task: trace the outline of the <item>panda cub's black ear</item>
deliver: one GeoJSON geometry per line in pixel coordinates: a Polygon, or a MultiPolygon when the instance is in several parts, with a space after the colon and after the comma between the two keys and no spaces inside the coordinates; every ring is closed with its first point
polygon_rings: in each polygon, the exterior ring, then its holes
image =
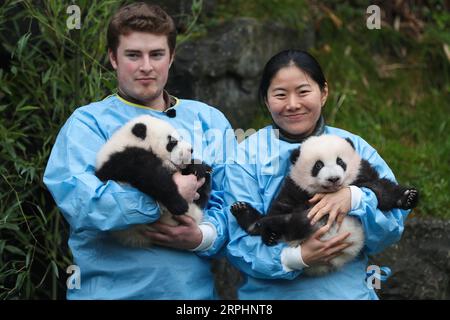
{"type": "Polygon", "coordinates": [[[138,123],[134,125],[132,129],[132,133],[137,137],[143,139],[141,140],[145,140],[146,136],[146,130],[147,128],[145,124],[141,123],[138,123]]]}
{"type": "Polygon", "coordinates": [[[346,141],[351,145],[354,150],[356,150],[354,144],[350,139],[351,138],[345,138],[346,141]]]}
{"type": "Polygon", "coordinates": [[[299,147],[295,149],[294,149],[291,154],[290,157],[290,161],[293,165],[296,162],[300,154],[300,147],[299,147]]]}

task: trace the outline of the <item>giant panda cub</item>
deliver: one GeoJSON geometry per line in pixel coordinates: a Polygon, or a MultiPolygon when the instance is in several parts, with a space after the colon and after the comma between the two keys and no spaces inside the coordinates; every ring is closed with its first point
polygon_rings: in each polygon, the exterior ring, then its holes
{"type": "MultiPolygon", "coordinates": [[[[133,119],[117,130],[98,152],[96,162],[96,175],[101,181],[113,180],[117,182],[127,183],[150,196],[160,204],[161,214],[159,221],[174,226],[178,224],[171,216],[186,214],[190,216],[198,223],[202,220],[203,210],[207,203],[211,189],[210,176],[212,169],[206,164],[192,159],[192,147],[188,142],[181,140],[175,128],[167,122],[148,115],[144,115],[133,119]],[[198,179],[205,178],[205,182],[198,190],[200,198],[193,203],[189,203],[180,195],[172,177],[178,170],[183,174],[195,174],[198,179]]],[[[130,228],[113,232],[114,237],[123,245],[135,247],[146,247],[151,245],[151,241],[142,235],[142,230],[151,229],[151,225],[136,225],[130,228]]]]}
{"type": "MultiPolygon", "coordinates": [[[[389,210],[393,208],[412,209],[417,203],[419,194],[417,189],[401,186],[385,178],[380,178],[378,174],[368,161],[360,158],[351,140],[332,135],[321,135],[312,137],[303,142],[300,148],[294,150],[291,156],[292,165],[289,174],[285,179],[279,194],[272,203],[266,216],[262,215],[248,203],[242,202],[236,202],[231,207],[231,212],[236,218],[239,225],[251,235],[261,235],[263,242],[267,245],[275,245],[279,240],[287,242],[292,246],[296,246],[326,224],[327,215],[312,227],[310,221],[307,217],[310,207],[307,202],[315,193],[323,193],[334,192],[343,187],[351,185],[370,188],[376,194],[379,210],[389,210]]],[[[330,265],[313,266],[304,270],[307,275],[320,275],[337,269],[347,262],[355,258],[364,245],[364,235],[362,226],[357,218],[347,215],[344,219],[340,229],[335,223],[321,239],[326,240],[343,233],[349,232],[352,234],[345,240],[352,243],[341,255],[331,260],[330,265]]]]}

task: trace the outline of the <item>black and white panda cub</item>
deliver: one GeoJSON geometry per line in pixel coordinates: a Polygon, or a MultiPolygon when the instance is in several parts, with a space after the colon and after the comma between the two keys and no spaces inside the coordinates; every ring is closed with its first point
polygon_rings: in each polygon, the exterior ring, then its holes
{"type": "MultiPolygon", "coordinates": [[[[292,246],[296,246],[311,235],[319,228],[326,224],[327,215],[312,227],[307,217],[310,207],[306,202],[316,193],[334,192],[343,187],[351,185],[370,188],[376,194],[379,210],[389,210],[393,208],[412,209],[417,203],[419,194],[416,189],[398,185],[385,178],[380,178],[378,174],[368,161],[360,158],[351,140],[332,135],[322,135],[309,138],[302,143],[301,147],[293,151],[291,158],[292,165],[289,174],[285,179],[279,194],[272,203],[267,214],[263,216],[246,202],[237,202],[231,206],[231,212],[236,218],[239,225],[251,235],[261,235],[263,242],[267,245],[275,245],[279,240],[287,242],[292,246]]],[[[330,266],[316,266],[305,269],[305,273],[311,275],[319,275],[335,270],[356,257],[364,243],[364,235],[362,227],[358,219],[347,214],[338,232],[336,223],[321,239],[326,240],[338,234],[349,232],[352,234],[345,240],[354,243],[344,250],[343,254],[330,261],[330,266]]]]}
{"type": "MultiPolygon", "coordinates": [[[[210,175],[213,170],[207,164],[192,160],[192,146],[181,139],[176,129],[166,122],[148,115],[144,115],[133,119],[117,130],[98,152],[96,162],[96,175],[101,181],[112,180],[118,182],[127,183],[150,196],[160,204],[161,214],[159,221],[171,225],[178,225],[170,214],[179,215],[186,214],[192,217],[198,223],[202,220],[203,210],[208,201],[211,189],[210,175]],[[205,178],[205,182],[198,191],[200,198],[193,203],[189,203],[180,195],[172,177],[178,170],[183,174],[195,174],[198,179],[205,178]]],[[[151,241],[142,235],[141,231],[150,228],[150,225],[136,225],[130,228],[113,232],[114,237],[124,245],[135,247],[146,247],[151,245],[151,241]]]]}

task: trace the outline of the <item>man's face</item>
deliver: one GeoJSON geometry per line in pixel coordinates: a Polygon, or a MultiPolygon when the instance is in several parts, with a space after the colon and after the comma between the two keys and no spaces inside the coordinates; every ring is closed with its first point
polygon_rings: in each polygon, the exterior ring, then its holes
{"type": "Polygon", "coordinates": [[[109,56],[113,68],[117,71],[118,85],[121,92],[147,106],[157,109],[163,110],[165,106],[162,93],[167,81],[169,69],[174,57],[170,53],[167,41],[167,36],[141,32],[132,32],[127,35],[120,35],[116,55],[110,51],[109,56]]]}

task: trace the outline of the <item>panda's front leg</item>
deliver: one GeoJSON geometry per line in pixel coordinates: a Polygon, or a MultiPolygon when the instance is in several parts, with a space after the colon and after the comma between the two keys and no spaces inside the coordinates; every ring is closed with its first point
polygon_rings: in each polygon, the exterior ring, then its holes
{"type": "Polygon", "coordinates": [[[200,208],[204,208],[206,206],[210,196],[211,190],[211,180],[212,168],[207,164],[203,162],[199,162],[199,160],[192,160],[191,164],[187,165],[185,169],[181,170],[183,175],[194,174],[198,180],[205,178],[205,182],[197,191],[199,195],[199,199],[194,201],[200,208]]]}
{"type": "Polygon", "coordinates": [[[171,214],[176,215],[182,215],[188,212],[189,208],[188,204],[182,197],[181,200],[169,203],[166,203],[165,206],[169,211],[171,214]]]}
{"type": "Polygon", "coordinates": [[[182,174],[186,175],[190,174],[194,174],[198,179],[209,177],[212,172],[212,167],[207,164],[203,162],[200,162],[200,160],[192,160],[192,162],[186,166],[187,167],[182,170],[182,174]]]}
{"type": "Polygon", "coordinates": [[[172,175],[173,186],[170,186],[171,191],[165,192],[162,200],[160,200],[173,215],[177,215],[188,214],[192,203],[188,199],[196,194],[195,185],[198,184],[191,179],[186,180],[180,173],[176,172],[172,175]]]}
{"type": "Polygon", "coordinates": [[[419,192],[417,189],[400,185],[397,184],[385,178],[384,178],[369,182],[364,185],[372,190],[375,194],[377,198],[378,202],[378,208],[381,210],[390,210],[394,208],[400,208],[405,210],[414,208],[417,204],[419,199],[419,192]]]}
{"type": "Polygon", "coordinates": [[[286,241],[297,240],[295,239],[291,239],[290,234],[290,229],[296,227],[292,225],[292,214],[288,213],[283,215],[267,216],[263,217],[257,222],[257,226],[261,235],[263,243],[269,246],[274,246],[280,241],[286,241]]]}
{"type": "MultiPolygon", "coordinates": [[[[160,193],[153,196],[155,200],[159,202],[164,205],[171,214],[176,215],[181,215],[187,213],[189,209],[188,202],[179,194],[175,184],[175,188],[170,188],[167,193],[160,193]]],[[[166,190],[169,188],[165,188],[166,190]]]]}
{"type": "Polygon", "coordinates": [[[156,166],[150,167],[143,169],[142,174],[135,184],[139,190],[151,196],[166,207],[169,212],[175,215],[181,215],[188,212],[188,202],[183,198],[178,189],[178,187],[173,178],[174,173],[170,171],[162,166],[156,166]]]}
{"type": "Polygon", "coordinates": [[[264,217],[255,209],[249,203],[240,201],[241,202],[236,202],[230,207],[230,211],[235,218],[238,225],[248,233],[252,235],[260,235],[259,229],[257,228],[259,220],[264,217]]]}

